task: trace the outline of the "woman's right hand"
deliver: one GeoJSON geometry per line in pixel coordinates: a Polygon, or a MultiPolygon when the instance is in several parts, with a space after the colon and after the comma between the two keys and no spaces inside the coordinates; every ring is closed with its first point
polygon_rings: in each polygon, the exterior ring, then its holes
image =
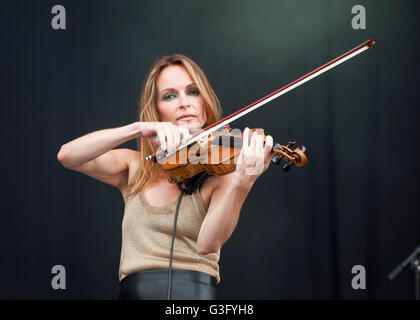
{"type": "Polygon", "coordinates": [[[141,135],[149,139],[154,143],[160,145],[161,150],[165,151],[166,150],[170,151],[175,150],[178,146],[187,142],[192,136],[187,128],[174,125],[170,122],[139,122],[140,126],[141,135]]]}

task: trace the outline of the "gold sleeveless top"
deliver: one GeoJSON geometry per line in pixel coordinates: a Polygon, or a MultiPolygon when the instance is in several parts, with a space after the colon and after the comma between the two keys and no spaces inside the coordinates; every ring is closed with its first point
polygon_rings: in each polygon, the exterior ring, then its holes
{"type": "MultiPolygon", "coordinates": [[[[131,273],[142,270],[169,268],[169,259],[173,225],[177,200],[162,207],[156,207],[148,204],[143,191],[125,200],[125,206],[122,224],[122,244],[119,271],[119,281],[131,273]]],[[[200,254],[197,245],[197,240],[201,225],[206,213],[205,207],[198,188],[191,196],[184,193],[179,210],[173,252],[172,268],[204,272],[214,276],[220,283],[219,266],[220,250],[216,253],[212,253],[204,255],[200,254]]]]}

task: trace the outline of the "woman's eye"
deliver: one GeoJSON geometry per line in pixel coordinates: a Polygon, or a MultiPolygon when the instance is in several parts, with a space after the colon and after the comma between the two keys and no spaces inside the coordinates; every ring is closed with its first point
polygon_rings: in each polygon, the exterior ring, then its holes
{"type": "Polygon", "coordinates": [[[193,88],[189,90],[188,93],[192,95],[198,95],[199,94],[199,90],[197,88],[193,88]]]}
{"type": "Polygon", "coordinates": [[[173,93],[168,93],[163,96],[163,100],[165,100],[165,101],[173,99],[173,98],[177,96],[173,93]]]}

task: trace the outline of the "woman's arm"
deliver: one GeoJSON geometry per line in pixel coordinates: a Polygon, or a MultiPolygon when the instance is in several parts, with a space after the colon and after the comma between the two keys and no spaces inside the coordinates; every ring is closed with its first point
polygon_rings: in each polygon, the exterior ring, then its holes
{"type": "MultiPolygon", "coordinates": [[[[251,139],[250,144],[244,143],[236,165],[236,172],[224,176],[220,176],[218,185],[213,192],[208,210],[206,216],[203,221],[197,240],[197,244],[201,253],[206,254],[218,251],[229,238],[236,227],[238,221],[241,208],[255,181],[268,167],[274,152],[272,151],[273,141],[271,136],[266,136],[266,142],[264,148],[262,136],[258,136],[254,134],[251,139]]],[[[247,141],[249,132],[248,128],[244,130],[244,137],[243,141],[247,141]]]]}
{"type": "Polygon", "coordinates": [[[141,135],[141,127],[139,121],[131,124],[121,127],[96,131],[83,136],[69,142],[61,146],[60,150],[57,156],[58,161],[67,168],[71,169],[77,167],[102,155],[108,151],[124,143],[141,135]]]}
{"type": "Polygon", "coordinates": [[[136,122],[125,126],[115,128],[96,131],[71,141],[62,146],[57,156],[58,161],[65,167],[85,174],[93,178],[116,187],[120,190],[128,184],[128,171],[130,162],[138,156],[139,152],[129,149],[113,149],[126,142],[139,136],[144,136],[151,139],[162,146],[166,146],[170,149],[178,145],[180,136],[187,139],[191,136],[186,128],[179,128],[168,122],[136,122]]]}
{"type": "Polygon", "coordinates": [[[58,161],[65,167],[72,170],[80,172],[100,181],[113,186],[121,190],[128,182],[128,173],[129,163],[138,151],[127,149],[112,149],[122,144],[141,135],[141,126],[139,121],[131,124],[121,127],[96,131],[78,138],[67,143],[62,146],[57,156],[58,161]]]}
{"type": "Polygon", "coordinates": [[[197,241],[198,246],[201,254],[206,254],[218,251],[229,238],[236,227],[239,217],[240,211],[245,200],[252,187],[252,184],[248,185],[240,184],[235,178],[233,173],[219,178],[220,178],[220,185],[213,191],[209,207],[206,215],[201,227],[197,241]]]}

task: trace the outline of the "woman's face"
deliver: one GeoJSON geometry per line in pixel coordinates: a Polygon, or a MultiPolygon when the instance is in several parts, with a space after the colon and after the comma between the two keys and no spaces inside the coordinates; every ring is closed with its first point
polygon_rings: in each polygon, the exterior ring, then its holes
{"type": "Polygon", "coordinates": [[[179,65],[171,65],[163,69],[160,73],[157,79],[157,108],[161,122],[170,122],[175,125],[186,126],[191,131],[201,127],[206,123],[207,119],[205,109],[205,102],[198,89],[185,68],[179,65]]]}

